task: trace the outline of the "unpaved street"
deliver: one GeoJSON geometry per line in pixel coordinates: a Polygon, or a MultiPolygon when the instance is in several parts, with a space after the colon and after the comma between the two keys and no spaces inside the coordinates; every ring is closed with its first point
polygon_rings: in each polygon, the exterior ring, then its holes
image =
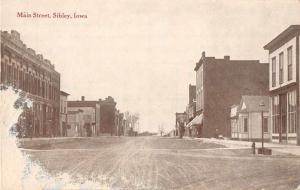
{"type": "Polygon", "coordinates": [[[153,137],[100,137],[98,138],[77,138],[64,142],[45,144],[37,146],[25,146],[25,152],[29,154],[32,159],[38,161],[47,171],[53,175],[63,172],[70,174],[75,178],[78,176],[83,176],[87,179],[92,179],[101,176],[104,181],[112,188],[123,189],[250,189],[296,189],[300,182],[300,157],[288,155],[258,156],[253,156],[250,149],[230,149],[223,146],[211,143],[205,143],[191,140],[153,137]]]}

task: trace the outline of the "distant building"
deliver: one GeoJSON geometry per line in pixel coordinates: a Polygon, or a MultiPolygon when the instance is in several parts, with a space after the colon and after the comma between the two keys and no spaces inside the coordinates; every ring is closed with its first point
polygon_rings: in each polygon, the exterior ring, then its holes
{"type": "Polygon", "coordinates": [[[68,125],[67,114],[68,111],[67,106],[67,98],[69,95],[69,94],[63,91],[60,91],[60,120],[59,118],[60,126],[60,132],[61,136],[67,136],[67,123],[68,125]]]}
{"type": "Polygon", "coordinates": [[[122,112],[121,114],[119,110],[118,110],[114,113],[116,113],[115,116],[115,125],[117,130],[115,131],[117,131],[116,135],[119,136],[124,135],[124,115],[122,112]]]}
{"type": "Polygon", "coordinates": [[[189,101],[187,106],[186,111],[188,122],[189,122],[195,117],[196,113],[196,85],[191,85],[190,83],[189,88],[189,101]]]}
{"type": "Polygon", "coordinates": [[[84,110],[79,109],[75,111],[68,111],[67,117],[68,121],[67,133],[66,136],[71,137],[82,137],[86,136],[86,129],[84,128],[83,111],[84,110]]]}
{"type": "Polygon", "coordinates": [[[68,101],[68,111],[76,111],[81,110],[83,115],[83,128],[85,129],[85,133],[81,133],[81,135],[86,136],[97,136],[100,132],[101,128],[100,127],[100,121],[101,117],[100,112],[100,103],[97,101],[86,101],[84,97],[85,96],[82,96],[81,101],[68,101]]]}
{"type": "Polygon", "coordinates": [[[222,59],[217,59],[214,57],[206,57],[203,51],[201,59],[197,62],[194,70],[196,71],[196,115],[195,119],[201,121],[200,125],[200,136],[205,137],[214,137],[218,135],[229,137],[231,136],[230,120],[229,116],[230,110],[230,106],[233,105],[238,104],[242,95],[268,95],[268,64],[263,64],[256,60],[231,60],[229,56],[226,56],[222,59]]]}
{"type": "Polygon", "coordinates": [[[115,119],[116,103],[112,97],[110,96],[104,99],[106,100],[99,99],[100,107],[101,107],[100,112],[100,133],[105,134],[116,135],[117,133],[117,129],[115,123],[115,119]]]}
{"type": "Polygon", "coordinates": [[[139,115],[138,113],[132,114],[127,111],[124,114],[124,122],[123,126],[124,130],[124,135],[127,136],[136,136],[139,131],[139,115]]]}
{"type": "Polygon", "coordinates": [[[186,112],[182,112],[184,113],[176,113],[175,116],[175,135],[173,136],[178,136],[182,137],[184,134],[184,130],[185,130],[184,128],[187,123],[187,119],[186,112]]]}
{"type": "Polygon", "coordinates": [[[23,129],[25,132],[25,136],[37,137],[42,136],[46,137],[53,136],[59,136],[60,134],[59,124],[60,90],[60,74],[55,69],[54,65],[40,54],[36,54],[35,50],[27,47],[20,38],[20,33],[12,29],[11,33],[5,31],[1,31],[1,56],[0,79],[0,84],[8,86],[13,86],[18,89],[22,90],[22,94],[26,96],[33,101],[33,106],[24,113],[26,120],[22,125],[23,129]]]}
{"type": "Polygon", "coordinates": [[[195,118],[196,114],[196,85],[191,85],[190,83],[189,88],[189,100],[188,104],[186,108],[186,112],[187,122],[188,124],[186,125],[185,134],[187,136],[197,136],[197,125],[194,125],[193,122],[190,122],[195,118]]]}
{"type": "Polygon", "coordinates": [[[230,116],[231,120],[231,137],[232,139],[252,141],[261,141],[262,137],[262,129],[264,132],[264,141],[270,141],[271,135],[270,125],[269,118],[269,96],[242,96],[241,100],[239,105],[235,105],[231,107],[231,112],[230,116]]]}
{"type": "Polygon", "coordinates": [[[270,109],[272,120],[271,118],[272,132],[272,141],[286,142],[291,143],[296,143],[296,137],[297,139],[297,144],[300,145],[300,119],[299,104],[299,68],[300,46],[299,41],[300,29],[300,25],[291,25],[266,45],[265,44],[264,49],[269,51],[269,70],[270,74],[269,79],[269,87],[271,103],[270,109]]]}

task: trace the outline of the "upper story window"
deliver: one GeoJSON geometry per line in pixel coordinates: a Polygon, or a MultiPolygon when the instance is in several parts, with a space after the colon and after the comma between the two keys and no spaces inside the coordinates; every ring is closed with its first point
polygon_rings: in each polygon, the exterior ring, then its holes
{"type": "Polygon", "coordinates": [[[268,118],[267,117],[263,117],[263,129],[266,134],[268,131],[268,118]]]}
{"type": "Polygon", "coordinates": [[[244,132],[248,132],[248,118],[244,118],[244,132]]]}
{"type": "Polygon", "coordinates": [[[284,74],[283,69],[284,71],[284,54],[282,51],[279,55],[279,83],[282,84],[283,82],[284,74]]]}
{"type": "Polygon", "coordinates": [[[292,57],[292,46],[287,49],[287,54],[288,70],[288,81],[289,81],[293,79],[293,69],[292,60],[293,62],[292,57]]]}
{"type": "Polygon", "coordinates": [[[60,100],[60,112],[63,113],[63,100],[60,100]]]}
{"type": "Polygon", "coordinates": [[[272,87],[275,87],[276,83],[276,57],[272,58],[272,87]]]}

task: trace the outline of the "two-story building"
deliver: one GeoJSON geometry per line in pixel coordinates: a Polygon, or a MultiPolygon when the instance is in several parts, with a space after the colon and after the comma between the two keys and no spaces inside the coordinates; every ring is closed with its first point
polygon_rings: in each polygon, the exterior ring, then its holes
{"type": "Polygon", "coordinates": [[[300,146],[300,137],[299,133],[300,129],[299,114],[299,71],[299,55],[300,47],[299,43],[300,25],[292,25],[263,47],[264,49],[269,51],[269,90],[271,105],[270,107],[272,131],[272,141],[276,141],[286,143],[296,143],[300,146]]]}
{"type": "Polygon", "coordinates": [[[196,85],[191,85],[190,83],[189,88],[189,100],[188,104],[186,108],[186,112],[187,122],[185,133],[186,136],[196,136],[195,124],[194,126],[192,121],[191,123],[191,121],[195,118],[196,114],[196,85]]]}
{"type": "Polygon", "coordinates": [[[67,117],[67,98],[69,95],[69,94],[63,91],[60,91],[60,121],[59,119],[60,125],[60,132],[61,136],[67,136],[67,126],[68,122],[67,117]]]}
{"type": "Polygon", "coordinates": [[[114,97],[109,96],[103,100],[101,99],[99,99],[99,103],[101,108],[100,111],[100,133],[103,134],[112,135],[116,135],[117,133],[117,129],[115,124],[115,120],[116,104],[117,104],[113,98],[114,97]]]}
{"type": "Polygon", "coordinates": [[[84,110],[79,109],[78,110],[68,111],[67,118],[68,122],[66,136],[71,137],[83,137],[87,135],[86,133],[86,129],[84,128],[83,111],[84,110]]]}
{"type": "Polygon", "coordinates": [[[186,112],[178,113],[177,111],[175,114],[175,136],[180,136],[178,137],[182,138],[185,132],[185,127],[187,123],[187,119],[186,112]]]}
{"type": "Polygon", "coordinates": [[[84,133],[80,133],[84,136],[95,136],[99,134],[100,130],[100,105],[99,101],[86,101],[83,95],[81,98],[81,101],[68,101],[67,106],[68,112],[71,111],[76,111],[81,110],[83,115],[82,120],[83,118],[83,127],[85,130],[85,132],[84,133]]]}
{"type": "Polygon", "coordinates": [[[37,137],[42,136],[46,137],[53,136],[60,136],[59,123],[60,90],[60,74],[55,69],[54,65],[49,60],[44,58],[42,54],[37,54],[36,51],[30,48],[21,40],[20,33],[14,30],[13,29],[10,33],[6,31],[1,31],[1,56],[0,79],[0,85],[13,86],[17,89],[21,90],[21,94],[32,100],[33,104],[31,108],[27,110],[25,116],[26,120],[22,125],[26,134],[22,134],[25,136],[37,137]]]}
{"type": "Polygon", "coordinates": [[[188,121],[189,122],[195,117],[196,109],[196,85],[191,85],[190,83],[189,88],[189,100],[188,104],[186,108],[186,112],[188,121]]]}
{"type": "Polygon", "coordinates": [[[197,123],[199,123],[200,129],[199,129],[201,137],[214,137],[220,135],[228,137],[231,137],[230,116],[230,106],[239,104],[242,95],[268,95],[268,64],[261,63],[257,60],[231,60],[229,56],[224,56],[224,59],[218,59],[214,57],[207,57],[204,51],[200,60],[196,64],[195,70],[196,72],[196,113],[197,115],[194,120],[198,120],[197,123]]]}

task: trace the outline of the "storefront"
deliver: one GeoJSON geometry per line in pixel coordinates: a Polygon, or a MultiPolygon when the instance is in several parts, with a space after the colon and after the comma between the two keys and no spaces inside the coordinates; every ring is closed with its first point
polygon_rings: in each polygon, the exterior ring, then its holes
{"type": "Polygon", "coordinates": [[[201,115],[196,116],[192,121],[187,124],[186,128],[185,132],[186,131],[187,136],[194,137],[201,137],[203,124],[203,114],[199,114],[201,115]]]}
{"type": "Polygon", "coordinates": [[[276,142],[285,143],[290,143],[295,144],[296,142],[296,126],[297,128],[296,121],[297,123],[296,116],[297,112],[296,89],[293,89],[286,92],[282,92],[271,96],[271,100],[272,128],[272,141],[276,142]]]}

